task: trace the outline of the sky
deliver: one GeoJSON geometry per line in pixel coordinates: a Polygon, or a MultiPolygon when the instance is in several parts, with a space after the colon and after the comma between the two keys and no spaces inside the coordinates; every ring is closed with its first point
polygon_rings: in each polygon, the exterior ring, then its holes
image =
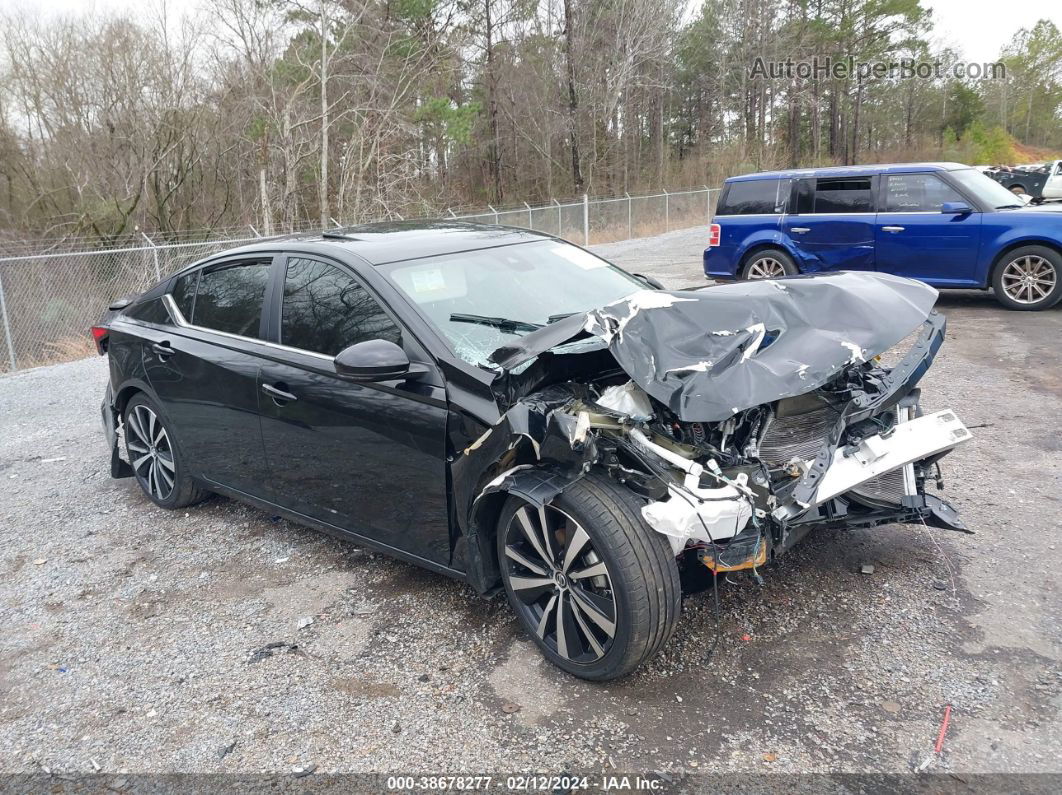
{"type": "MultiPolygon", "coordinates": [[[[934,34],[936,39],[960,52],[966,61],[989,62],[997,58],[1002,47],[1012,41],[1016,32],[1022,27],[1030,28],[1041,18],[1049,19],[1062,29],[1062,3],[1057,0],[922,0],[924,6],[932,9],[935,21],[934,34]]],[[[160,0],[0,0],[0,11],[17,7],[46,9],[63,13],[75,13],[93,5],[100,10],[131,10],[135,13],[151,13],[160,0]]],[[[165,0],[171,14],[198,7],[199,0],[165,0]]],[[[692,6],[699,5],[700,0],[688,0],[692,6]]]]}
{"type": "Polygon", "coordinates": [[[1057,0],[923,0],[923,5],[933,11],[935,38],[962,53],[963,58],[970,62],[990,62],[996,60],[1002,47],[1012,41],[1017,31],[1023,27],[1032,28],[1039,19],[1049,19],[1062,30],[1062,3],[1057,0]]]}

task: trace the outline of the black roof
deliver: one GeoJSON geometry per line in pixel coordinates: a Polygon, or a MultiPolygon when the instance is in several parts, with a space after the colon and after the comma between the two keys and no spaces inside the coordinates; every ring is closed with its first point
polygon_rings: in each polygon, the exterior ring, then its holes
{"type": "Polygon", "coordinates": [[[290,246],[311,250],[321,247],[322,252],[333,246],[343,247],[374,265],[430,256],[436,256],[506,245],[553,239],[551,235],[519,228],[478,224],[444,220],[385,222],[332,229],[321,234],[297,235],[290,238],[264,240],[224,253],[264,251],[290,246]]]}

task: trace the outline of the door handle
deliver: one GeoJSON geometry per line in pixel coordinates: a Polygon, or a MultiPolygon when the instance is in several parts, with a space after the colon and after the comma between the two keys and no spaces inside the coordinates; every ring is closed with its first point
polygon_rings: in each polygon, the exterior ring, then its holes
{"type": "Polygon", "coordinates": [[[900,226],[883,226],[882,231],[894,233],[904,231],[904,227],[900,226]]]}
{"type": "Polygon", "coordinates": [[[290,402],[298,399],[296,395],[269,384],[262,384],[261,389],[272,397],[276,401],[290,402]]]}
{"type": "Polygon", "coordinates": [[[793,227],[789,230],[793,233],[799,234],[803,234],[810,231],[810,228],[802,227],[793,227]]]}
{"type": "Polygon", "coordinates": [[[155,343],[151,345],[151,350],[157,355],[160,360],[164,360],[176,352],[169,344],[168,342],[163,342],[159,343],[155,343]]]}

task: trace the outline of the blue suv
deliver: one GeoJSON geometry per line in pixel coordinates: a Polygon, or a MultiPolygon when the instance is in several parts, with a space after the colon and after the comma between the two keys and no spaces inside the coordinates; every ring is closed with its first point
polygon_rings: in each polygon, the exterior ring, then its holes
{"type": "Polygon", "coordinates": [[[704,257],[704,274],[713,279],[756,279],[840,270],[878,271],[909,277],[943,288],[991,288],[1004,307],[1021,310],[1047,309],[1062,299],[1062,205],[1026,206],[1011,192],[977,170],[957,163],[935,163],[844,167],[757,173],[727,179],[721,194],[704,257]]]}

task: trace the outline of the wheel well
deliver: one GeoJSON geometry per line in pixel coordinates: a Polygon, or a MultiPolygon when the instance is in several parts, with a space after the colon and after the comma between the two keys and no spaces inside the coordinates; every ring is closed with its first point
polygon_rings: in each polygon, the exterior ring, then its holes
{"type": "Polygon", "coordinates": [[[136,386],[126,386],[115,396],[114,403],[114,407],[119,414],[123,414],[126,406],[133,396],[144,391],[136,386]]]}
{"type": "Polygon", "coordinates": [[[481,592],[488,592],[500,583],[500,573],[495,549],[499,518],[510,495],[506,492],[496,492],[485,495],[477,501],[469,518],[468,526],[471,531],[470,545],[475,544],[477,548],[474,553],[470,548],[469,552],[478,558],[478,571],[476,575],[480,582],[472,584],[481,592]]]}
{"type": "Polygon", "coordinates": [[[1050,249],[1062,257],[1062,248],[1056,243],[1052,241],[1042,240],[1025,240],[1010,244],[1000,251],[993,262],[991,267],[988,272],[987,287],[991,287],[993,283],[996,272],[1008,254],[1017,249],[1029,246],[1039,246],[1050,249]]]}
{"type": "MultiPolygon", "coordinates": [[[[750,258],[757,253],[767,249],[771,249],[781,251],[794,261],[794,265],[796,265],[796,261],[783,246],[777,243],[769,242],[764,242],[755,244],[749,248],[742,257],[739,264],[738,271],[736,275],[740,276],[750,258]]],[[[797,268],[799,272],[798,264],[797,268]]]]}

